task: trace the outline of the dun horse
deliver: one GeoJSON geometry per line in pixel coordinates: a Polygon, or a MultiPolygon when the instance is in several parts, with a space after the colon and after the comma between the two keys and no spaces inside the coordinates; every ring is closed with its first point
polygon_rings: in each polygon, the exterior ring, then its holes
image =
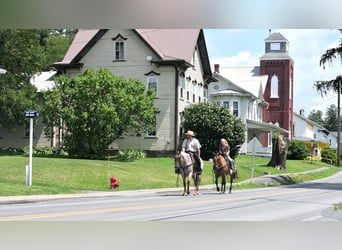
{"type": "Polygon", "coordinates": [[[200,178],[201,177],[200,172],[195,169],[197,169],[195,161],[194,161],[190,155],[190,154],[184,152],[180,152],[176,155],[175,160],[175,169],[180,171],[178,173],[181,175],[183,183],[184,191],[182,195],[184,196],[186,194],[190,194],[190,186],[191,180],[193,180],[195,185],[195,190],[194,195],[198,195],[199,194],[199,190],[200,178]]]}
{"type": "Polygon", "coordinates": [[[226,187],[226,179],[227,175],[230,175],[230,182],[229,193],[231,193],[232,187],[233,179],[236,178],[236,167],[235,165],[235,170],[232,174],[230,171],[230,167],[229,165],[230,163],[226,161],[226,159],[219,153],[215,153],[213,157],[213,171],[215,176],[215,180],[216,188],[218,192],[221,191],[221,193],[225,193],[226,187]],[[221,177],[221,189],[219,188],[218,183],[218,178],[221,177]]]}

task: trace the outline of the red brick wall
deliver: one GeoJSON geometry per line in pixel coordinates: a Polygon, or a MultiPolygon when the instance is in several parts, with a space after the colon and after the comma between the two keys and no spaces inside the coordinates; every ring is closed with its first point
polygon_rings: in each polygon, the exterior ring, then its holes
{"type": "MultiPolygon", "coordinates": [[[[291,139],[292,135],[293,113],[293,61],[289,59],[290,60],[264,60],[260,61],[260,75],[264,75],[266,74],[269,76],[264,96],[265,101],[269,103],[269,107],[264,109],[263,116],[263,121],[268,123],[270,122],[274,123],[278,122],[280,127],[281,127],[291,132],[284,136],[291,139]],[[271,84],[271,79],[274,74],[278,77],[278,92],[279,98],[270,98],[271,84]],[[290,84],[292,84],[291,89],[290,84]]],[[[264,137],[262,142],[265,147],[267,144],[267,139],[268,138],[264,137]]]]}

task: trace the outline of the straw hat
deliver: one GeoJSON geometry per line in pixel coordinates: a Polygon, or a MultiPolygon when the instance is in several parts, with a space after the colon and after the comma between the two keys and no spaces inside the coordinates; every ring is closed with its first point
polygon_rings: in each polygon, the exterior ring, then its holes
{"type": "Polygon", "coordinates": [[[189,130],[184,134],[187,135],[194,137],[195,136],[193,131],[189,130]]]}

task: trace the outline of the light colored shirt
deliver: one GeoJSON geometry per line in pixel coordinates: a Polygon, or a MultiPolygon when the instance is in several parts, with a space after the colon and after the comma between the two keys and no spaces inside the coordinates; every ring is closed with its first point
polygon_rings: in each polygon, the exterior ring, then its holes
{"type": "Polygon", "coordinates": [[[201,147],[201,145],[197,139],[195,138],[190,139],[192,140],[186,139],[184,140],[182,144],[182,148],[186,149],[185,150],[185,151],[198,152],[198,151],[201,147]]]}

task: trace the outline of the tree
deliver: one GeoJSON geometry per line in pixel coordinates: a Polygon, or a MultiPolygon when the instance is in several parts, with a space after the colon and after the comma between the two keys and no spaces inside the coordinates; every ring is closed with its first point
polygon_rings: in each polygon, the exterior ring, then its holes
{"type": "Polygon", "coordinates": [[[274,134],[272,138],[272,155],[270,160],[267,165],[267,166],[278,167],[281,169],[286,170],[286,162],[288,150],[288,140],[284,138],[283,134],[275,133],[274,134]]]}
{"type": "Polygon", "coordinates": [[[241,119],[229,113],[229,111],[225,108],[215,104],[201,103],[193,106],[190,108],[184,110],[184,121],[183,126],[185,130],[190,130],[194,131],[202,146],[201,153],[201,157],[204,159],[208,159],[212,157],[212,153],[218,151],[221,138],[225,138],[229,143],[231,148],[230,155],[234,159],[239,150],[239,146],[244,142],[245,132],[245,126],[241,120],[241,119]]]}
{"type": "Polygon", "coordinates": [[[50,69],[53,63],[62,59],[74,35],[74,29],[65,29],[55,30],[47,29],[43,30],[37,29],[32,30],[10,29],[0,29],[0,64],[7,70],[6,74],[0,76],[0,125],[10,130],[14,130],[18,126],[25,124],[28,120],[23,117],[23,110],[34,109],[39,110],[37,91],[35,87],[30,82],[31,77],[35,74],[44,70],[50,69]]]}
{"type": "Polygon", "coordinates": [[[326,111],[326,116],[324,122],[324,127],[330,131],[336,131],[338,130],[337,121],[337,109],[336,105],[333,104],[329,106],[326,111]]]}
{"type": "MultiPolygon", "coordinates": [[[[338,126],[338,135],[337,166],[340,166],[340,151],[341,153],[340,144],[340,96],[341,92],[342,76],[340,75],[335,78],[336,79],[325,81],[318,81],[313,85],[315,86],[317,91],[321,93],[322,96],[327,94],[330,90],[332,90],[337,93],[338,98],[337,102],[338,102],[337,122],[338,126]]],[[[342,42],[340,42],[339,46],[335,48],[329,49],[321,56],[320,62],[320,66],[323,66],[324,70],[325,69],[325,65],[328,63],[332,64],[332,61],[338,57],[339,57],[342,63],[342,42]]],[[[342,33],[342,29],[338,30],[342,33]]]]}
{"type": "Polygon", "coordinates": [[[36,89],[30,83],[30,79],[32,75],[40,71],[46,60],[45,54],[43,49],[40,45],[40,30],[26,30],[4,29],[0,29],[0,64],[7,70],[6,74],[0,76],[0,124],[12,131],[17,125],[23,125],[26,121],[23,115],[23,111],[29,109],[38,109],[36,89]]]}
{"type": "Polygon", "coordinates": [[[146,91],[145,86],[141,81],[132,79],[126,80],[125,79],[114,75],[107,69],[101,69],[97,71],[90,69],[75,78],[69,78],[62,76],[56,79],[56,86],[54,90],[46,93],[44,98],[45,100],[43,111],[44,122],[51,126],[55,126],[61,129],[67,128],[64,137],[64,145],[67,152],[72,156],[80,158],[104,158],[110,144],[116,139],[125,131],[132,129],[138,131],[150,131],[153,126],[156,109],[153,105],[155,94],[153,88],[146,91]]]}
{"type": "Polygon", "coordinates": [[[322,126],[324,126],[324,122],[323,115],[322,111],[319,110],[315,111],[317,110],[312,110],[309,115],[308,118],[309,119],[312,121],[313,121],[322,126]]]}
{"type": "Polygon", "coordinates": [[[49,70],[52,67],[53,63],[58,62],[62,60],[70,45],[72,41],[77,30],[73,29],[45,29],[41,30],[40,37],[41,35],[40,42],[41,46],[43,47],[46,55],[46,61],[44,67],[45,70],[49,70]]]}

